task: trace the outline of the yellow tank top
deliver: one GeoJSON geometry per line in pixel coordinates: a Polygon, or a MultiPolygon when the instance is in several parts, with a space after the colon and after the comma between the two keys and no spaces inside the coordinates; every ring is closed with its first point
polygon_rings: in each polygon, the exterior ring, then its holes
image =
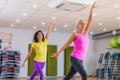
{"type": "Polygon", "coordinates": [[[33,48],[36,54],[35,58],[33,59],[36,61],[41,62],[45,62],[46,61],[47,53],[47,46],[48,40],[46,39],[42,42],[36,42],[32,44],[32,48],[33,48]]]}

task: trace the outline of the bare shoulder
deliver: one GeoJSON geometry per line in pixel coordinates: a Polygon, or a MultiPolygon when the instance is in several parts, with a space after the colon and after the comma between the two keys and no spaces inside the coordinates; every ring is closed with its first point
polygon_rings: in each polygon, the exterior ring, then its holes
{"type": "Polygon", "coordinates": [[[77,32],[73,32],[72,35],[72,36],[77,37],[77,32]]]}

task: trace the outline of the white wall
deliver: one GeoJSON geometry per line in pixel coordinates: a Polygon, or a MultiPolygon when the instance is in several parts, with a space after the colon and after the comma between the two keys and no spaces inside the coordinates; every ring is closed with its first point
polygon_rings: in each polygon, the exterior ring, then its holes
{"type": "MultiPolygon", "coordinates": [[[[22,62],[25,58],[28,52],[28,44],[31,43],[32,43],[33,36],[35,31],[31,30],[14,29],[10,28],[0,28],[0,32],[8,33],[12,33],[13,37],[12,38],[12,45],[14,50],[20,50],[21,52],[21,60],[22,62]]],[[[84,61],[84,65],[87,71],[88,75],[95,75],[95,68],[96,62],[95,64],[96,59],[95,56],[96,58],[96,53],[94,52],[95,50],[94,42],[91,38],[91,35],[90,37],[90,43],[88,51],[88,54],[86,60],[84,61]]],[[[57,45],[58,49],[58,51],[69,38],[71,34],[70,33],[66,33],[52,32],[49,38],[48,44],[55,45],[57,45]]],[[[62,53],[58,58],[58,76],[63,76],[64,72],[63,69],[64,71],[64,59],[63,59],[64,57],[62,53]]],[[[20,77],[27,77],[27,62],[25,66],[25,67],[20,69],[20,77]]],[[[44,70],[44,74],[46,74],[45,71],[45,67],[44,70]]],[[[72,43],[71,45],[73,45],[72,43]]]]}
{"type": "Polygon", "coordinates": [[[96,44],[94,40],[93,41],[91,37],[93,36],[89,35],[90,42],[89,45],[88,51],[85,62],[84,63],[86,70],[88,75],[90,75],[94,76],[96,71],[95,72],[96,66],[95,67],[96,64],[96,56],[97,56],[95,52],[95,44],[96,44]]]}

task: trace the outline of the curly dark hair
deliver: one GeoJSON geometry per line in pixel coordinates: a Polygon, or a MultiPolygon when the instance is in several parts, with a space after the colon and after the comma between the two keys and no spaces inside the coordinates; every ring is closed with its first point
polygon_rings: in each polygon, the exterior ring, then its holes
{"type": "Polygon", "coordinates": [[[33,42],[38,42],[37,36],[39,32],[42,34],[42,41],[44,41],[45,37],[44,39],[44,35],[42,31],[40,30],[36,32],[35,33],[33,38],[33,42]]]}

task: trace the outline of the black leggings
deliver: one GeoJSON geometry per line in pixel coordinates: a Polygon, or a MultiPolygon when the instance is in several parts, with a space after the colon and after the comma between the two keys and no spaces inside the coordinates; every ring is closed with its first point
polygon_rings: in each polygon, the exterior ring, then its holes
{"type": "Polygon", "coordinates": [[[63,80],[70,80],[78,71],[81,76],[82,78],[82,80],[87,80],[87,74],[82,64],[82,61],[76,58],[72,57],[71,58],[71,66],[70,70],[68,74],[63,80]]]}

